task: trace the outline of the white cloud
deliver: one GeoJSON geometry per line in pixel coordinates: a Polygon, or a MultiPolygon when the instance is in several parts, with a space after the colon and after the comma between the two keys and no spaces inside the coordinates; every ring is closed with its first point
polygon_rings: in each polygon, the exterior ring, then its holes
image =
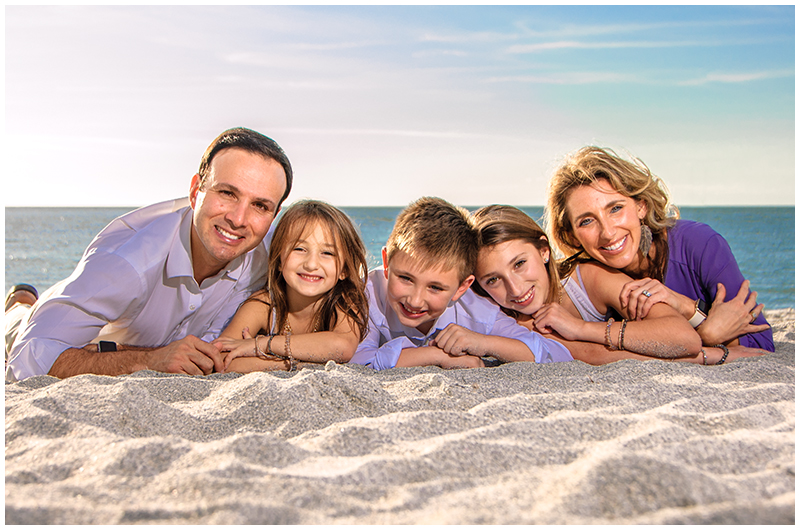
{"type": "Polygon", "coordinates": [[[794,70],[777,70],[775,71],[752,72],[740,73],[710,73],[703,77],[689,80],[677,83],[678,85],[687,86],[704,85],[712,83],[743,83],[767,79],[794,77],[794,70]]]}

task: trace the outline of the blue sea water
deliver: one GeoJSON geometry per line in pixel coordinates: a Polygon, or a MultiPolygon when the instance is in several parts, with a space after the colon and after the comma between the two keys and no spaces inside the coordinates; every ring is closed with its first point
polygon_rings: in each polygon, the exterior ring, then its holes
{"type": "MultiPolygon", "coordinates": [[[[5,289],[19,282],[31,283],[41,291],[72,273],[85,248],[99,231],[114,218],[133,208],[5,208],[5,289]]],[[[681,218],[700,221],[710,225],[727,239],[745,277],[751,280],[751,288],[758,292],[758,299],[767,309],[794,308],[795,302],[795,211],[794,207],[681,207],[681,218]]],[[[368,262],[371,268],[380,265],[380,251],[391,231],[395,219],[402,207],[341,207],[359,227],[368,251],[368,262]]],[[[534,219],[540,220],[543,212],[542,207],[522,207],[534,219]]]]}

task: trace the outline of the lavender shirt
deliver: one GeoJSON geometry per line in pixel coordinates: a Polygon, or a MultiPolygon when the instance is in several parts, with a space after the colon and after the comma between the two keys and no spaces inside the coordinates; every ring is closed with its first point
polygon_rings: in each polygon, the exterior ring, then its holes
{"type": "MultiPolygon", "coordinates": [[[[671,289],[692,299],[702,298],[710,304],[717,293],[717,283],[723,283],[726,291],[725,301],[729,301],[736,296],[744,279],[733,254],[726,240],[706,224],[687,220],[678,220],[676,224],[668,233],[669,255],[664,284],[671,289]]],[[[739,337],[740,345],[759,349],[775,352],[772,335],[772,329],[758,333],[748,334],[739,337]]],[[[768,323],[763,315],[759,315],[754,324],[758,325],[768,323]]]]}

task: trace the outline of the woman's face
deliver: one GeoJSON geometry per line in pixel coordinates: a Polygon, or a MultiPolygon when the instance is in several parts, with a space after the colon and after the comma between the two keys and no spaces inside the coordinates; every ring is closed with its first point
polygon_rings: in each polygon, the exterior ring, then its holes
{"type": "Polygon", "coordinates": [[[641,266],[638,250],[641,236],[640,224],[646,212],[645,202],[638,202],[615,191],[607,179],[598,179],[595,184],[576,187],[569,191],[566,202],[567,217],[571,225],[575,243],[583,248],[589,256],[610,267],[637,273],[641,266]]]}
{"type": "Polygon", "coordinates": [[[520,239],[508,241],[491,247],[484,247],[479,252],[476,273],[476,281],[492,298],[500,306],[528,315],[532,314],[544,305],[548,296],[550,285],[546,264],[550,257],[549,249],[539,250],[531,243],[520,239]]]}

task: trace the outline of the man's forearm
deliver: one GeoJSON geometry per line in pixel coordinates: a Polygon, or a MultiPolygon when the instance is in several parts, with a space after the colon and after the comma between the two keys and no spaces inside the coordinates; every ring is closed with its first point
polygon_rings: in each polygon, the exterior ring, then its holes
{"type": "Polygon", "coordinates": [[[153,349],[145,348],[123,347],[114,352],[99,352],[96,345],[90,345],[83,349],[71,348],[61,353],[47,374],[59,378],[64,378],[87,373],[112,376],[132,373],[139,370],[147,369],[147,353],[153,349]]]}

